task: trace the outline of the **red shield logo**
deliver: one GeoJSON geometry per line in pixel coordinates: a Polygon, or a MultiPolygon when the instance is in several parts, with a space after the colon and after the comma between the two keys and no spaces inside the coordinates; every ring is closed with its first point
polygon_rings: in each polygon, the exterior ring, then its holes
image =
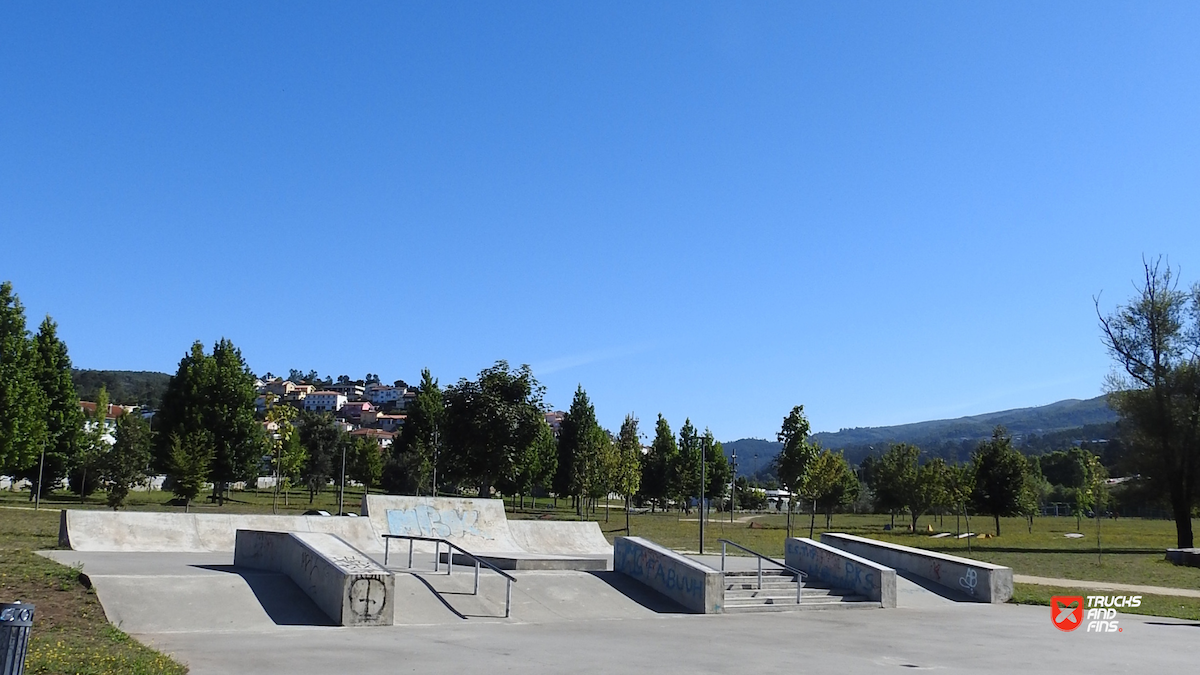
{"type": "Polygon", "coordinates": [[[1078,628],[1082,623],[1084,611],[1083,596],[1052,596],[1051,601],[1051,617],[1055,627],[1060,630],[1069,632],[1078,628]]]}

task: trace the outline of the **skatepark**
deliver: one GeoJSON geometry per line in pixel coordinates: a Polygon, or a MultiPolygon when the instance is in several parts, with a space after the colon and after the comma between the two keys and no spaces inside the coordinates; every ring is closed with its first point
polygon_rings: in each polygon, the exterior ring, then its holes
{"type": "Polygon", "coordinates": [[[1197,629],[1193,623],[1123,615],[1121,635],[1061,633],[1048,621],[1048,608],[1004,604],[1012,590],[1011,569],[846,535],[789,539],[784,560],[762,560],[752,555],[683,555],[634,536],[608,541],[596,523],[507,519],[500,500],[368,496],[361,517],[288,516],[62,511],[59,538],[62,549],[41,553],[61,563],[81,566],[111,622],[136,638],[187,663],[193,673],[437,672],[465,668],[541,673],[649,668],[671,672],[739,672],[760,668],[871,673],[900,667],[979,672],[1046,671],[1078,668],[1146,670],[1181,666],[1185,656],[1177,649],[1197,629]]]}

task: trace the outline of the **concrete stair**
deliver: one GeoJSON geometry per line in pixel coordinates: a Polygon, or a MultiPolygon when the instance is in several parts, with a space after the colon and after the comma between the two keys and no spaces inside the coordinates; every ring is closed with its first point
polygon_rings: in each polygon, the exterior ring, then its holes
{"type": "Polygon", "coordinates": [[[811,581],[804,582],[801,592],[801,601],[797,605],[797,582],[795,576],[783,570],[763,570],[762,575],[762,588],[758,587],[758,575],[756,571],[732,571],[724,573],[725,592],[724,613],[741,613],[827,609],[850,609],[879,607],[878,603],[869,601],[866,597],[811,581]]]}

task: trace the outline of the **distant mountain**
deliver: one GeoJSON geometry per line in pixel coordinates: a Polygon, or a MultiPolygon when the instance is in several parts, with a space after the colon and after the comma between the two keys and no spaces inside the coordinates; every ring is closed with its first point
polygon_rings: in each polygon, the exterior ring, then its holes
{"type": "Polygon", "coordinates": [[[145,371],[120,371],[72,369],[72,378],[78,397],[86,401],[95,401],[100,386],[104,384],[112,404],[141,406],[158,409],[171,376],[164,373],[145,371]]]}
{"type": "Polygon", "coordinates": [[[781,443],[759,439],[741,439],[739,440],[722,443],[725,455],[730,459],[736,452],[737,460],[737,475],[751,477],[757,476],[764,477],[771,473],[771,464],[782,447],[781,443]]]}
{"type": "MultiPolygon", "coordinates": [[[[934,456],[941,456],[952,461],[964,461],[979,441],[990,437],[995,426],[1003,425],[1014,438],[1015,443],[1027,452],[1038,453],[1087,441],[1103,440],[1114,433],[1117,416],[1108,406],[1104,396],[1084,400],[1070,399],[1043,406],[1009,410],[959,418],[920,422],[894,426],[857,428],[814,434],[812,439],[827,448],[844,451],[849,461],[857,463],[869,454],[884,452],[889,443],[907,442],[917,445],[934,456]]],[[[781,444],[759,439],[742,439],[723,444],[727,455],[736,449],[739,459],[739,475],[753,473],[753,467],[746,465],[742,459],[757,452],[760,465],[760,474],[780,450],[781,444]]]]}

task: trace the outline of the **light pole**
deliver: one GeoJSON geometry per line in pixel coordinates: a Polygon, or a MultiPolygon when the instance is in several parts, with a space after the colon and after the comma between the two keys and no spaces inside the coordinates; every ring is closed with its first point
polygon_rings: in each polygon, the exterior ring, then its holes
{"type": "Polygon", "coordinates": [[[45,453],[45,438],[43,438],[39,467],[38,481],[35,490],[35,511],[39,510],[40,504],[40,493],[43,488],[43,477],[45,453]]]}
{"type": "Polygon", "coordinates": [[[702,556],[704,552],[704,531],[706,511],[705,507],[706,477],[706,458],[705,445],[706,437],[701,437],[700,443],[701,459],[700,493],[699,534],[699,552],[702,556]]]}
{"type": "Polygon", "coordinates": [[[438,427],[435,424],[434,433],[434,452],[432,476],[432,496],[437,498],[437,469],[439,445],[438,427]]]}
{"type": "Polygon", "coordinates": [[[338,515],[340,516],[344,515],[344,498],[346,474],[346,443],[342,443],[341,477],[341,481],[339,493],[339,502],[338,515]]]}
{"type": "Polygon", "coordinates": [[[737,466],[737,460],[736,449],[731,454],[731,461],[732,467],[730,483],[730,519],[731,525],[734,521],[734,514],[736,502],[736,488],[737,466]]]}

